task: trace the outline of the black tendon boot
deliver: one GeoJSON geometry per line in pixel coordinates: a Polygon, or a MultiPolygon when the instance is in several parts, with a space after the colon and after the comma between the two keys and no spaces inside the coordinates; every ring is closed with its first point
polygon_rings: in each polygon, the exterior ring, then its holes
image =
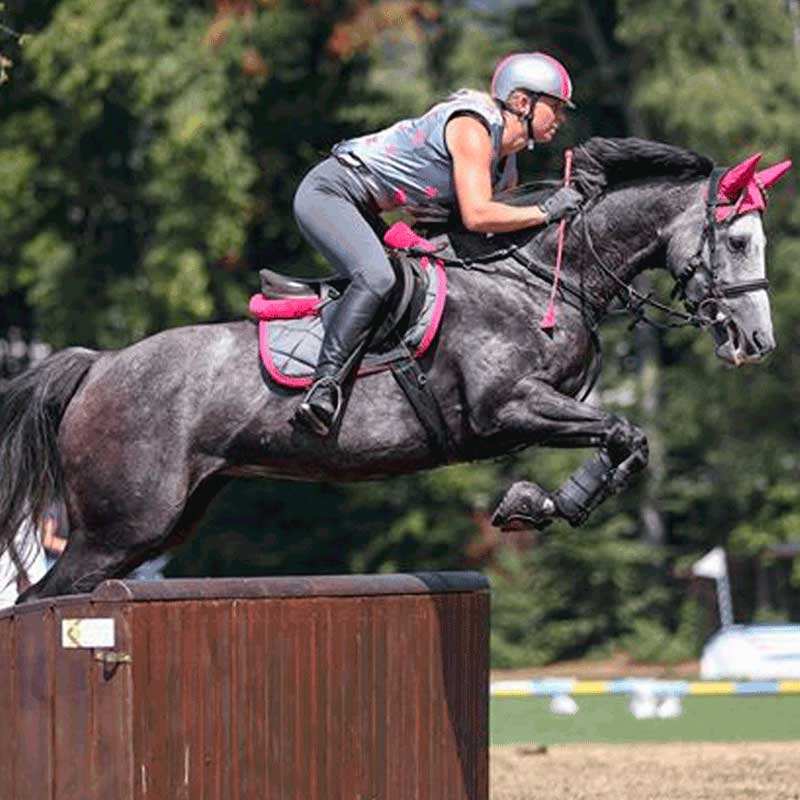
{"type": "Polygon", "coordinates": [[[295,413],[295,419],[318,435],[325,436],[329,434],[340,413],[342,404],[342,384],[352,368],[362,354],[373,330],[373,323],[382,304],[382,299],[369,290],[360,286],[350,285],[336,304],[327,323],[321,350],[312,385],[295,413]]]}

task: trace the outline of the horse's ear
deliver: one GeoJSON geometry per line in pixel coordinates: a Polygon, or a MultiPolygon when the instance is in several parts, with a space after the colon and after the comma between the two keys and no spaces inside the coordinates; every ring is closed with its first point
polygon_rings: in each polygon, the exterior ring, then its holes
{"type": "Polygon", "coordinates": [[[766,190],[775,184],[787,172],[792,168],[792,162],[790,158],[784,161],[760,171],[756,175],[757,182],[766,190]]]}
{"type": "Polygon", "coordinates": [[[728,170],[720,179],[718,195],[719,199],[732,201],[737,199],[742,191],[745,189],[755,176],[757,167],[761,157],[761,153],[757,153],[744,161],[728,170]]]}

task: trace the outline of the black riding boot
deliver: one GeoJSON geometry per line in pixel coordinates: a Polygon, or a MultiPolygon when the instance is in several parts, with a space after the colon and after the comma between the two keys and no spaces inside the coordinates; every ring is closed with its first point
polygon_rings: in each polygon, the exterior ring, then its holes
{"type": "Polygon", "coordinates": [[[342,401],[342,384],[364,350],[383,300],[369,290],[359,286],[350,285],[336,304],[327,324],[313,383],[296,412],[295,419],[320,436],[328,436],[340,412],[342,401]]]}

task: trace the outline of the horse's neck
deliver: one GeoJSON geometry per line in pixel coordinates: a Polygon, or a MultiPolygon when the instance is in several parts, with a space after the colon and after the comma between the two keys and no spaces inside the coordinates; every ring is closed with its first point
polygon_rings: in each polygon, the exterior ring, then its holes
{"type": "MultiPolygon", "coordinates": [[[[666,245],[664,233],[680,214],[696,200],[695,185],[659,182],[648,185],[631,186],[609,193],[588,210],[586,220],[578,219],[572,224],[571,235],[567,237],[564,258],[564,276],[581,282],[585,292],[604,308],[620,290],[620,281],[629,284],[644,268],[654,266],[653,256],[666,245]],[[616,280],[597,265],[599,259],[616,276],[616,280]]],[[[658,266],[665,267],[663,260],[658,266]]]]}

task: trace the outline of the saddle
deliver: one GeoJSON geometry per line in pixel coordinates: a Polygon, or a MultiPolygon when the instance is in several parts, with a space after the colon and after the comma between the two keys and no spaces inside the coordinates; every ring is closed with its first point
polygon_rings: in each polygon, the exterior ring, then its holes
{"type": "MultiPolygon", "coordinates": [[[[396,343],[396,337],[407,331],[410,320],[417,319],[423,307],[428,281],[427,276],[417,262],[394,252],[390,260],[395,273],[396,281],[386,305],[388,310],[372,338],[371,353],[383,352],[388,343],[396,343]]],[[[268,269],[261,269],[259,273],[262,295],[270,300],[289,301],[272,307],[274,313],[295,315],[301,308],[304,312],[307,307],[324,310],[328,304],[333,305],[347,287],[347,279],[289,278],[268,269]]]]}
{"type": "MultiPolygon", "coordinates": [[[[250,312],[259,320],[259,347],[264,368],[274,381],[289,388],[302,389],[311,384],[328,320],[337,300],[348,285],[347,279],[306,279],[290,278],[263,268],[260,272],[261,292],[250,299],[250,312]]],[[[384,238],[397,279],[387,304],[388,312],[377,326],[369,348],[358,370],[358,376],[387,369],[400,360],[420,357],[434,340],[443,312],[446,293],[446,275],[442,262],[432,257],[433,245],[415,234],[405,223],[397,223],[388,230],[384,238]]]]}

